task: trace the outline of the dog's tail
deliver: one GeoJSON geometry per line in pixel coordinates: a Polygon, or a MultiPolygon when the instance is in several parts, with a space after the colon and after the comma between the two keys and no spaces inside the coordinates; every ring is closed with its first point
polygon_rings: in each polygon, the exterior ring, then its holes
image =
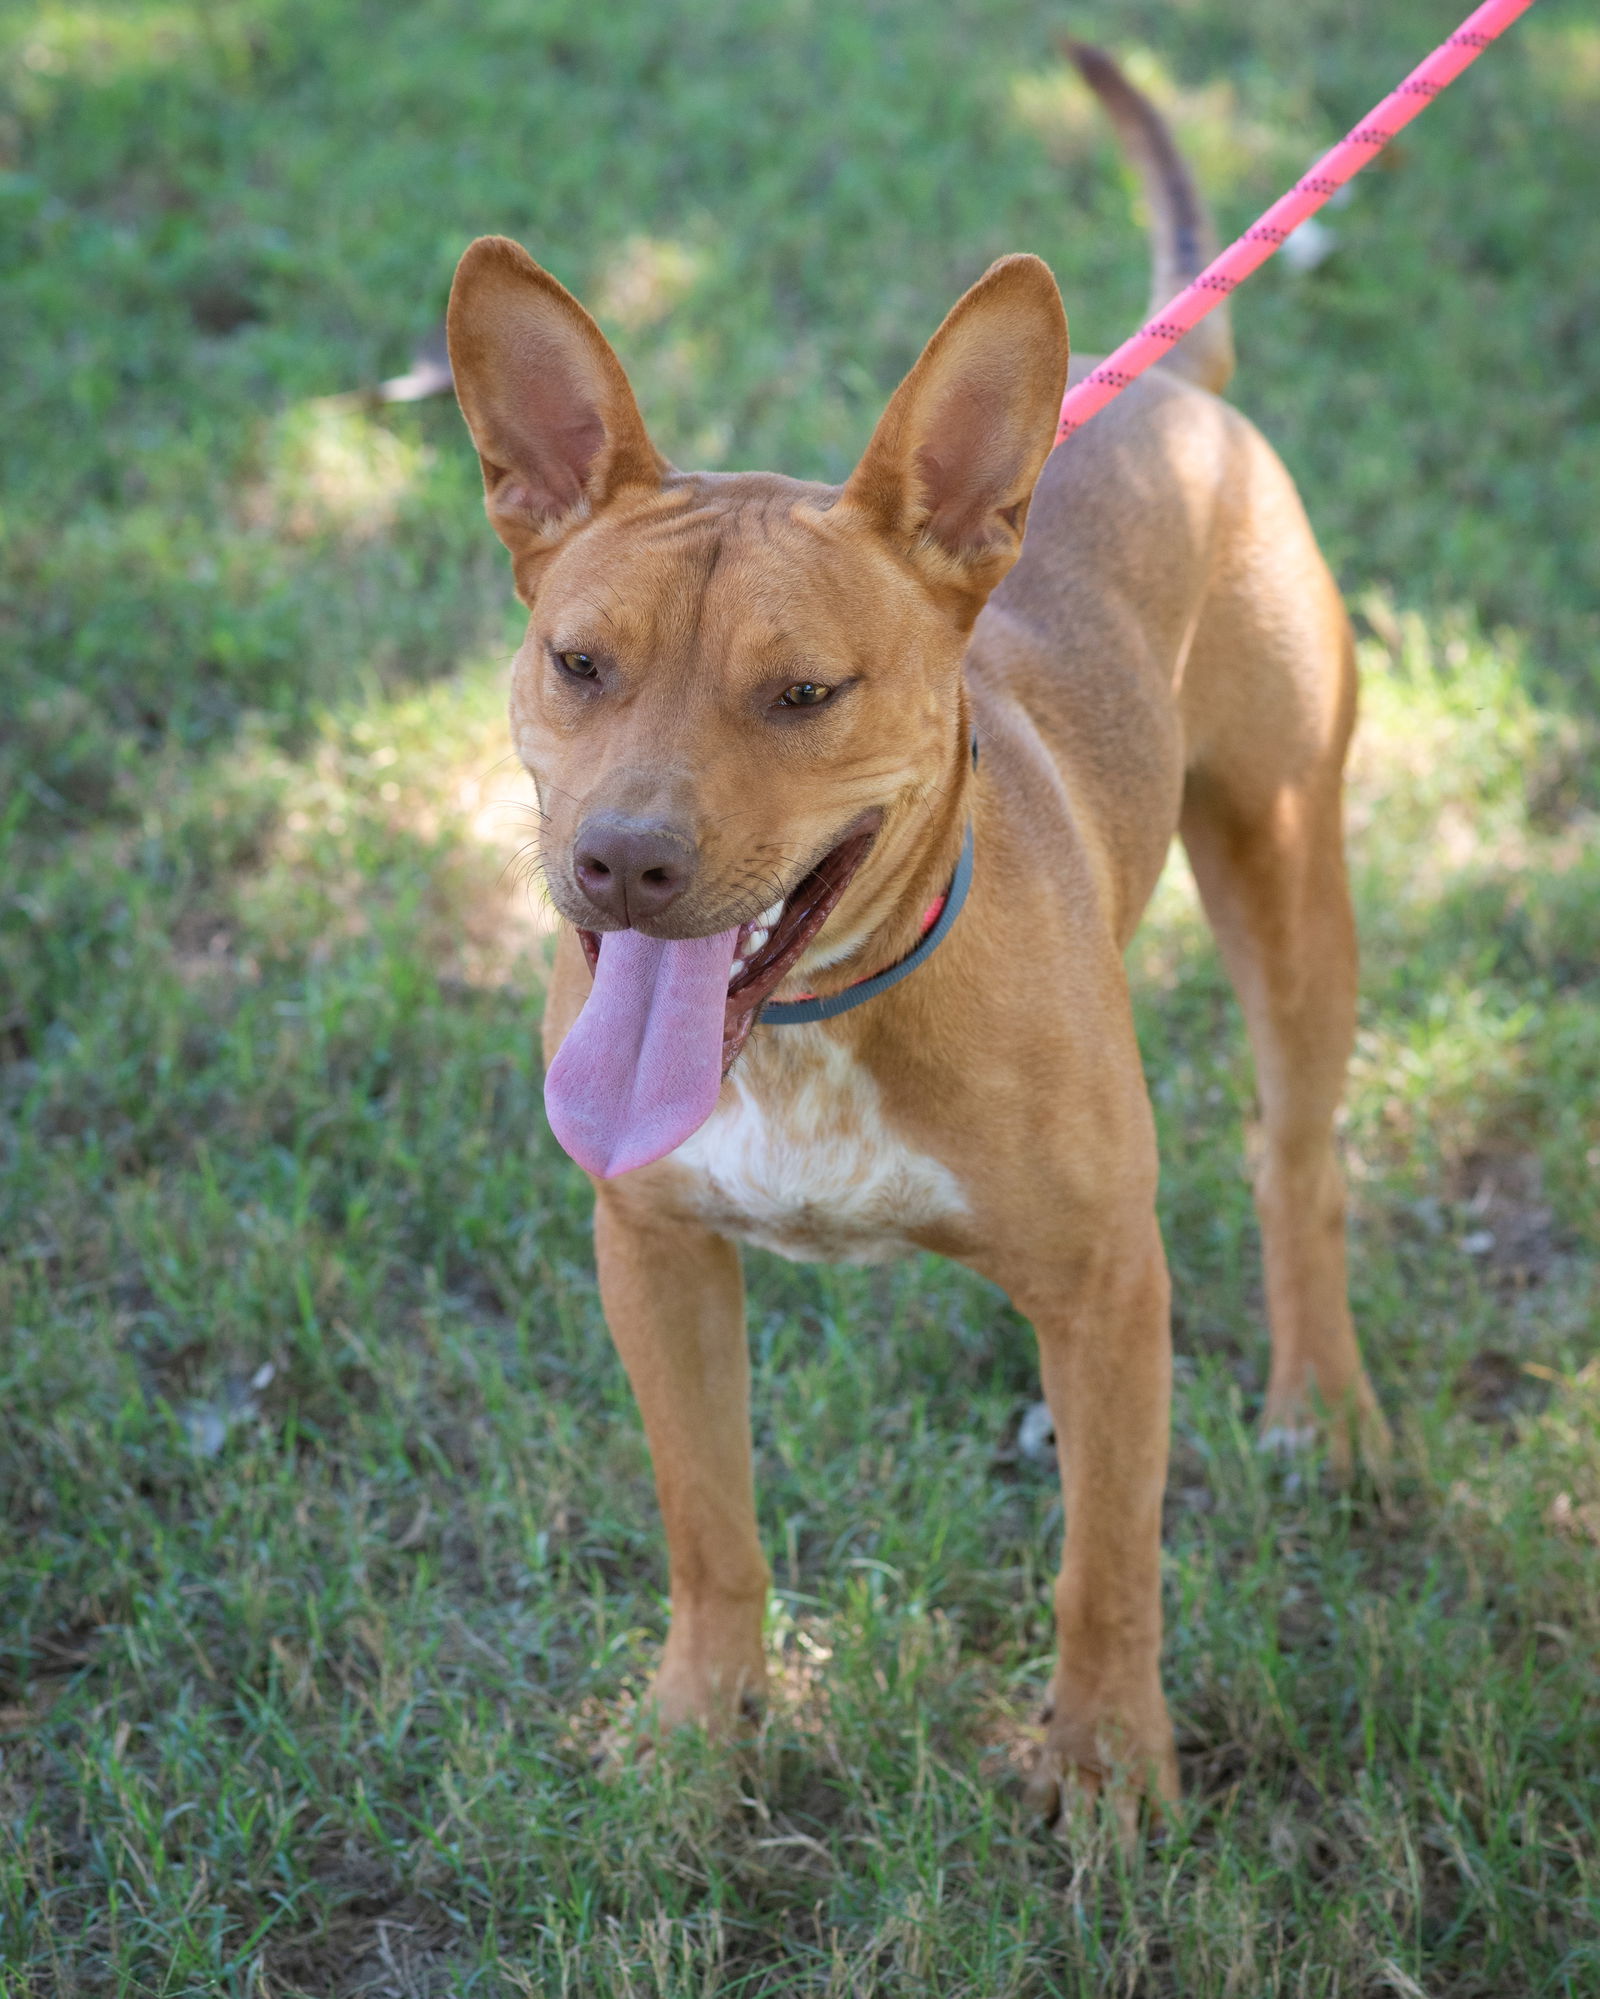
{"type": "MultiPolygon", "coordinates": [[[[1069,39],[1063,46],[1104,107],[1140,177],[1153,220],[1152,312],[1156,312],[1203,269],[1217,249],[1212,221],[1164,120],[1151,102],[1129,82],[1109,56],[1088,44],[1069,39]]],[[[1203,320],[1164,358],[1164,364],[1210,391],[1221,391],[1234,373],[1235,354],[1228,308],[1223,302],[1203,320]]]]}

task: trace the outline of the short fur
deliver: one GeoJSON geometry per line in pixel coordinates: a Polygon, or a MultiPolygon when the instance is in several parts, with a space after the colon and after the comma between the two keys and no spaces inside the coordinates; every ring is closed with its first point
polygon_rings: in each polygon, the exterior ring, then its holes
{"type": "MultiPolygon", "coordinates": [[[[668,1541],[672,1620],[651,1698],[661,1725],[728,1722],[761,1693],[767,1572],[754,1515],[739,1237],[802,1256],[872,1258],[914,1246],[952,1256],[1001,1285],[1035,1327],[1059,1443],[1067,1532],[1055,1600],[1059,1653],[1034,1789],[1048,1808],[1067,1786],[1173,1796],[1177,1769],[1160,1679],[1159,1535],[1169,1421],[1169,1289],[1155,1209],[1157,1155],[1122,956],[1178,831],[1249,1022],[1264,1137],[1256,1186],[1274,1356],[1263,1424],[1279,1440],[1322,1422],[1336,1464],[1385,1440],[1346,1304],[1343,1192],[1332,1132],[1353,1032],[1357,958],[1341,841],[1341,773],[1356,697],[1347,619],[1287,473],[1253,426],[1185,375],[1220,384],[1232,363],[1225,323],[1132,388],[1057,454],[1049,451],[1069,360],[1066,323],[1049,270],[1028,256],[1003,259],[959,301],[888,405],[857,470],[841,489],[764,473],[682,474],[652,446],[620,364],[589,315],[512,242],[489,238],[463,256],[449,311],[454,375],[530,622],[511,685],[514,742],[539,786],[550,893],[568,922],[604,930],[573,869],[576,832],[598,810],[667,829],[695,858],[689,885],[646,929],[661,937],[703,936],[754,916],[870,810],[883,816],[870,856],[780,994],[836,991],[905,954],[973,819],[978,862],[968,904],[942,947],[907,981],[826,1025],[755,1029],[710,1121],[671,1157],[597,1186],[596,1239],[603,1306],[646,1422],[668,1541]],[[776,693],[801,678],[839,687],[832,701],[797,714],[773,708],[776,693]],[[570,648],[602,661],[595,683],[564,680],[552,655],[570,648]]],[[[1204,214],[1159,118],[1103,57],[1079,58],[1148,169],[1162,280],[1192,276],[1204,214]]],[[[544,1028],[547,1054],[559,1047],[590,986],[572,929],[561,936],[544,1028]]]]}

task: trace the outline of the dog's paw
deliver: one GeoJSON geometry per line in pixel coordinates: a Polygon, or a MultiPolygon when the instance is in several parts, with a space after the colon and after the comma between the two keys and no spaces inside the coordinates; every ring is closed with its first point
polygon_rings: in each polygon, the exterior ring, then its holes
{"type": "Polygon", "coordinates": [[[614,1713],[588,1744],[589,1765],[602,1782],[611,1783],[631,1774],[649,1772],[670,1739],[697,1731],[713,1744],[742,1746],[758,1735],[766,1715],[765,1691],[743,1684],[735,1701],[718,1699],[691,1706],[680,1697],[667,1706],[655,1686],[614,1713]]]}
{"type": "Polygon", "coordinates": [[[1097,1718],[1065,1716],[1054,1707],[1046,1709],[1046,1734],[1025,1786],[1026,1807],[1076,1851],[1089,1839],[1095,1822],[1109,1826],[1125,1850],[1137,1842],[1142,1826],[1156,1827],[1179,1798],[1178,1767],[1170,1722],[1158,1697],[1154,1712],[1135,1717],[1104,1716],[1097,1718]]]}
{"type": "Polygon", "coordinates": [[[766,1671],[764,1661],[717,1669],[698,1664],[689,1666],[672,1659],[669,1649],[639,1705],[639,1728],[665,1735],[684,1727],[698,1727],[713,1739],[741,1736],[759,1725],[766,1707],[766,1671]]]}
{"type": "Polygon", "coordinates": [[[1323,1452],[1328,1473],[1336,1484],[1349,1484],[1359,1467],[1380,1477],[1393,1459],[1392,1433],[1365,1378],[1337,1407],[1304,1397],[1288,1401],[1268,1399],[1257,1434],[1257,1449],[1282,1463],[1292,1481],[1298,1483],[1298,1465],[1318,1451],[1323,1452]]]}

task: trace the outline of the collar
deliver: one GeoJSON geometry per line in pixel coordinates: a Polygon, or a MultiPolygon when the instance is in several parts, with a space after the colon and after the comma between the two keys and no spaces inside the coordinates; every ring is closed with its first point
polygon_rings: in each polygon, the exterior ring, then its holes
{"type": "MultiPolygon", "coordinates": [[[[969,819],[957,864],[948,888],[925,914],[923,936],[910,953],[884,970],[852,984],[839,993],[824,997],[808,996],[788,1002],[766,1002],[757,1015],[758,1024],[775,1026],[809,1024],[834,1018],[861,1005],[908,977],[930,956],[952,929],[970,889],[974,860],[974,832],[969,819]]],[[[978,743],[974,734],[971,758],[975,769],[978,761],[978,743]]]]}

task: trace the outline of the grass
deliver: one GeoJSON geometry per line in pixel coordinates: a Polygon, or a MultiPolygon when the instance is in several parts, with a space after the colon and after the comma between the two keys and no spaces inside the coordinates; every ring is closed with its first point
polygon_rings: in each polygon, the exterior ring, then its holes
{"type": "Polygon", "coordinates": [[[674,457],[840,475],[916,344],[993,254],[1026,246],[1057,268],[1080,346],[1111,345],[1138,315],[1144,270],[1127,175],[1052,46],[1062,26],[1115,46],[1170,109],[1228,228],[1240,226],[1455,22],[1453,7],[1084,0],[1068,20],[1018,0],[716,0],[690,7],[51,0],[0,14],[0,421],[0,1098],[0,1994],[825,1994],[1582,1996],[1600,1989],[1600,1364],[1597,659],[1600,213],[1591,199],[1600,33],[1577,0],[1544,0],[1334,213],[1337,253],[1308,278],[1269,268],[1239,301],[1240,400],[1284,450],[1358,614],[1367,691],[1351,818],[1367,973],[1348,1124],[1359,1322],[1403,1449],[1391,1484],[1347,1498],[1283,1476],[1251,1449],[1265,1349],[1244,1159],[1252,1090],[1236,1012],[1176,864],[1133,951],[1140,1026],[1161,1127],[1180,1361],[1168,1551],[1168,1682],[1185,1755],[1186,1809],[1168,1838],[1137,1857],[1043,1838],[1020,1817],[1015,1776],[1048,1665],[1047,1581],[1061,1521],[1052,1479],[1014,1447],[1035,1379],[1028,1330],[977,1281],[931,1262],[866,1275],[748,1258],[776,1700],[758,1743],[735,1758],[688,1739],[614,1785],[591,1762],[643,1683],[662,1625],[663,1560],[642,1439],[594,1299],[584,1186],[543,1130],[533,1040],[546,940],[505,864],[525,834],[499,712],[510,600],[459,418],[444,404],[375,411],[329,397],[406,366],[472,233],[513,232],[601,310],[674,457]]]}

